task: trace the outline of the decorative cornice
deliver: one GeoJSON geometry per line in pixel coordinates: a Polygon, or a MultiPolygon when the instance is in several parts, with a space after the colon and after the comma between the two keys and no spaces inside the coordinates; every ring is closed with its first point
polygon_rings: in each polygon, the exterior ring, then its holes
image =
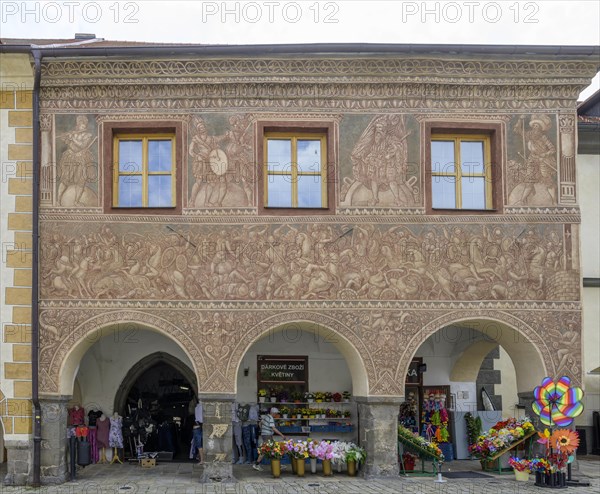
{"type": "Polygon", "coordinates": [[[259,216],[254,208],[243,209],[183,210],[183,216],[107,215],[96,209],[85,210],[75,209],[66,212],[64,208],[58,209],[44,208],[40,216],[41,221],[107,223],[202,224],[279,224],[284,223],[303,224],[324,223],[331,224],[352,222],[363,224],[432,224],[480,224],[515,223],[519,224],[548,223],[560,223],[577,224],[582,221],[578,208],[530,208],[538,211],[519,215],[512,211],[508,214],[496,215],[458,215],[440,216],[426,215],[424,209],[385,209],[351,208],[339,209],[337,215],[305,216],[259,216]]]}
{"type": "Polygon", "coordinates": [[[81,80],[84,84],[80,87],[72,81],[65,87],[44,87],[41,93],[41,105],[44,110],[87,110],[98,109],[124,112],[155,111],[175,112],[180,111],[235,108],[268,109],[272,111],[351,110],[412,110],[425,109],[429,111],[454,110],[470,110],[565,109],[575,111],[577,95],[590,81],[586,80],[577,85],[565,84],[544,84],[518,80],[502,85],[479,79],[467,83],[449,78],[441,84],[428,84],[424,81],[412,83],[389,83],[378,80],[363,82],[345,81],[341,83],[323,81],[275,83],[244,82],[225,80],[217,84],[182,83],[175,78],[150,85],[147,80],[133,80],[130,85],[105,86],[100,82],[81,80]]]}
{"type": "Polygon", "coordinates": [[[395,79],[408,76],[433,78],[487,76],[495,83],[500,76],[509,79],[529,77],[534,83],[542,77],[572,77],[591,78],[597,72],[597,61],[547,61],[525,60],[519,61],[459,60],[446,57],[430,58],[405,55],[400,57],[386,56],[327,58],[311,55],[291,57],[270,58],[171,60],[89,60],[75,61],[67,60],[45,61],[42,67],[43,81],[85,77],[89,79],[100,78],[105,84],[113,84],[106,78],[123,79],[134,77],[151,77],[156,78],[177,76],[188,79],[204,79],[226,75],[249,80],[253,77],[262,80],[280,76],[292,77],[297,80],[304,76],[313,80],[317,77],[335,76],[347,82],[363,77],[391,78],[395,79]]]}
{"type": "Polygon", "coordinates": [[[155,301],[133,300],[126,301],[110,300],[43,300],[39,302],[41,308],[54,309],[77,309],[81,310],[98,309],[150,309],[228,311],[313,310],[323,311],[344,309],[351,310],[423,310],[427,311],[438,310],[442,311],[453,310],[471,310],[476,311],[485,309],[506,310],[574,311],[581,311],[581,302],[573,301],[550,301],[546,302],[532,301],[395,301],[391,300],[371,301],[348,300],[318,301],[165,301],[155,301]]]}

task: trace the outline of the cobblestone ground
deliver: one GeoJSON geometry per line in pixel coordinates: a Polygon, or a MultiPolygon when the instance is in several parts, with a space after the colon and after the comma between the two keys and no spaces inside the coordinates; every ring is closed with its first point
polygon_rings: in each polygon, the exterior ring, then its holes
{"type": "MultiPolygon", "coordinates": [[[[37,489],[25,487],[9,487],[0,485],[0,494],[23,494],[28,493],[51,494],[106,494],[119,493],[142,494],[377,494],[521,494],[534,493],[543,494],[548,491],[534,486],[533,479],[526,483],[515,481],[513,475],[491,475],[487,478],[467,479],[448,479],[446,483],[436,483],[434,477],[400,477],[392,479],[375,479],[351,478],[336,472],[333,477],[326,478],[319,474],[307,474],[303,480],[284,471],[280,479],[272,479],[267,467],[264,472],[255,472],[245,465],[233,467],[238,482],[234,484],[199,484],[201,467],[190,464],[163,464],[151,469],[143,469],[136,465],[95,465],[81,470],[76,481],[57,486],[47,486],[37,489]]],[[[600,494],[600,461],[584,461],[580,462],[580,470],[576,477],[590,481],[590,487],[569,488],[558,492],[570,492],[582,494],[600,494]]]]}

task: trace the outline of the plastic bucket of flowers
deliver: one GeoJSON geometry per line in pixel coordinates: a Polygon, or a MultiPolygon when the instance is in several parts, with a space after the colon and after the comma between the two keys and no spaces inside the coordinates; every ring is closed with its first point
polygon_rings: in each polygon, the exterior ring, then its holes
{"type": "Polygon", "coordinates": [[[509,457],[509,465],[513,468],[515,475],[516,481],[527,482],[529,479],[530,469],[531,465],[529,460],[524,459],[520,459],[517,457],[509,457]]]}

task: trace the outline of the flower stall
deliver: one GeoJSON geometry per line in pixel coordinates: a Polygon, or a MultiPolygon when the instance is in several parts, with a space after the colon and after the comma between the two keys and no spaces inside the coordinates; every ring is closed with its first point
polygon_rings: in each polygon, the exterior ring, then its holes
{"type": "Polygon", "coordinates": [[[434,441],[429,441],[401,425],[398,425],[398,438],[399,448],[403,449],[400,459],[401,472],[406,475],[409,472],[419,474],[417,473],[430,475],[438,473],[444,461],[444,456],[441,450],[434,441]],[[413,468],[412,472],[406,468],[405,459],[405,454],[408,452],[421,459],[421,470],[414,470],[414,460],[412,463],[413,468]],[[426,461],[431,461],[433,466],[433,471],[427,471],[425,465],[426,461]]]}
{"type": "Polygon", "coordinates": [[[502,472],[504,464],[499,460],[509,453],[514,453],[518,450],[529,450],[530,457],[536,431],[531,421],[527,418],[520,420],[513,418],[509,419],[496,423],[492,428],[478,437],[476,442],[469,447],[469,451],[473,457],[479,459],[482,465],[482,470],[502,472]]]}

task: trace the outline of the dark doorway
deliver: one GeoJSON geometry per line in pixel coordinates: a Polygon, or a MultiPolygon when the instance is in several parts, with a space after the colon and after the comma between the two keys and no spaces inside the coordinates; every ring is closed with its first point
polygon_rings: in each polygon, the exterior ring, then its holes
{"type": "Polygon", "coordinates": [[[189,461],[189,457],[196,400],[196,386],[191,381],[187,367],[170,362],[163,358],[145,359],[145,366],[140,362],[132,369],[124,382],[116,401],[121,403],[119,409],[124,418],[124,435],[126,456],[134,457],[142,446],[144,452],[167,452],[160,459],[167,460],[189,461]]]}

